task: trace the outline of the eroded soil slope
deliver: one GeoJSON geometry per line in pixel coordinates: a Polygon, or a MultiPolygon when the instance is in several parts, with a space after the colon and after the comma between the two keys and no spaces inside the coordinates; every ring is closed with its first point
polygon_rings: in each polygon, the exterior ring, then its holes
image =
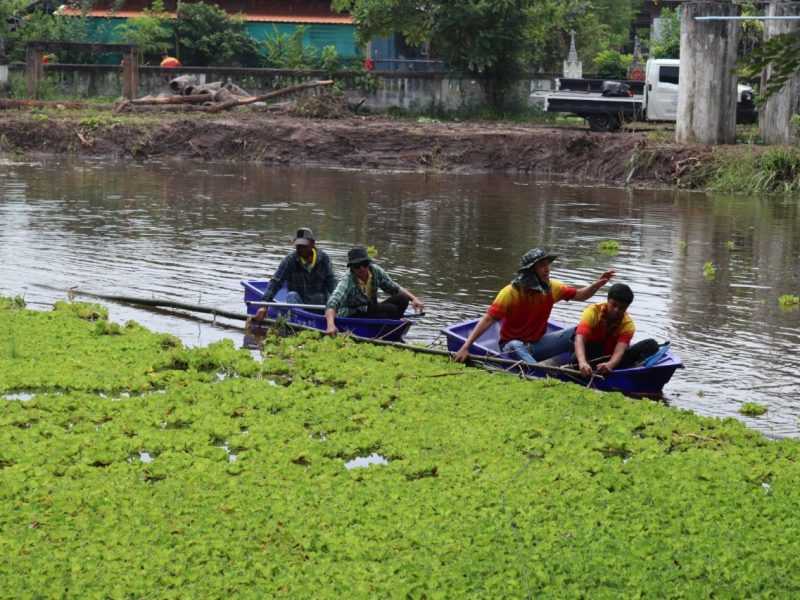
{"type": "Polygon", "coordinates": [[[510,170],[619,183],[628,182],[641,185],[675,185],[679,178],[709,160],[709,149],[648,141],[643,132],[593,133],[581,128],[561,128],[522,124],[496,123],[435,123],[375,116],[350,116],[338,119],[309,119],[275,114],[239,113],[214,116],[197,114],[100,117],[93,119],[68,114],[54,116],[14,110],[0,111],[0,152],[50,153],[143,160],[180,159],[253,162],[392,169],[467,171],[510,170]]]}

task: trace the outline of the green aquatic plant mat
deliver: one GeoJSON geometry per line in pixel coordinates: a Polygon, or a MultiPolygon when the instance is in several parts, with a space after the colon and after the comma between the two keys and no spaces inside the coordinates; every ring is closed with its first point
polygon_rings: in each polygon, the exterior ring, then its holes
{"type": "MultiPolygon", "coordinates": [[[[213,597],[357,598],[680,597],[793,597],[800,588],[798,521],[800,445],[794,440],[769,442],[737,421],[702,418],[658,404],[550,381],[531,382],[457,365],[437,357],[304,334],[296,338],[267,338],[263,367],[233,350],[221,353],[228,376],[208,378],[211,359],[158,382],[164,386],[141,394],[102,396],[89,383],[109,368],[135,392],[140,373],[170,365],[176,348],[163,348],[164,337],[127,327],[120,335],[96,335],[92,324],[73,315],[0,311],[2,332],[35,331],[43,351],[54,347],[69,364],[88,354],[96,368],[79,376],[65,369],[40,389],[25,380],[27,394],[0,399],[0,577],[6,597],[208,598],[213,597]],[[347,469],[350,460],[378,455],[388,464],[347,469]]],[[[2,374],[12,373],[19,359],[0,352],[2,374]]]]}
{"type": "Polygon", "coordinates": [[[58,302],[52,312],[21,310],[0,311],[0,393],[17,390],[37,389],[97,391],[109,393],[126,392],[140,392],[163,387],[169,382],[193,379],[213,380],[226,373],[254,373],[258,368],[247,352],[235,349],[231,341],[220,342],[203,349],[185,349],[177,337],[149,332],[131,321],[125,325],[107,322],[107,309],[93,304],[58,302]]]}

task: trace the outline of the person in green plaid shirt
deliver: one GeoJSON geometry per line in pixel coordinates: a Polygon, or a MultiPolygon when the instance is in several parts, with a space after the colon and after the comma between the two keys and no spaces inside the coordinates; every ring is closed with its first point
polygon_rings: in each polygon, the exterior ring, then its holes
{"type": "Polygon", "coordinates": [[[348,251],[348,273],[341,279],[328,300],[326,306],[327,334],[333,336],[339,331],[334,322],[336,317],[388,319],[401,319],[410,301],[415,311],[422,311],[424,307],[423,303],[411,293],[394,282],[384,270],[371,262],[365,247],[359,246],[348,251]],[[377,293],[378,287],[391,296],[378,304],[377,293]]]}
{"type": "MultiPolygon", "coordinates": [[[[267,285],[262,299],[270,303],[282,286],[286,285],[288,292],[285,299],[286,304],[309,304],[324,305],[336,285],[336,278],[329,255],[316,247],[314,235],[309,228],[299,228],[296,232],[293,242],[296,250],[281,261],[275,273],[267,285]]],[[[254,316],[254,322],[260,322],[267,313],[267,307],[260,307],[254,316]]]]}

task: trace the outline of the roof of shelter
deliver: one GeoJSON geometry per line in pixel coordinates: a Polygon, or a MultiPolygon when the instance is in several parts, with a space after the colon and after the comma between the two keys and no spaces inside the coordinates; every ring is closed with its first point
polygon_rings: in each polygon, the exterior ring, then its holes
{"type": "MultiPolygon", "coordinates": [[[[329,0],[294,1],[278,0],[218,0],[218,6],[230,14],[242,13],[246,21],[251,22],[299,23],[320,24],[353,24],[351,15],[331,12],[329,0]]],[[[86,14],[92,17],[134,18],[142,15],[144,10],[150,8],[150,0],[127,0],[116,10],[112,10],[111,3],[107,0],[99,0],[86,14]]],[[[176,17],[176,0],[164,0],[165,12],[171,19],[176,17]]],[[[78,6],[64,6],[59,11],[61,15],[78,16],[82,14],[78,6]]]]}

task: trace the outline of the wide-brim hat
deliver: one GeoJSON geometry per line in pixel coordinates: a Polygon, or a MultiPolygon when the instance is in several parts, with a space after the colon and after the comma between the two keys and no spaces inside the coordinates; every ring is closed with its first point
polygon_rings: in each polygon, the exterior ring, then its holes
{"type": "Polygon", "coordinates": [[[314,234],[310,229],[306,228],[301,228],[296,231],[293,243],[295,246],[302,245],[309,245],[315,241],[314,234]]]}
{"type": "Polygon", "coordinates": [[[524,254],[521,259],[522,266],[518,271],[518,272],[532,268],[539,262],[543,260],[554,261],[557,257],[557,255],[550,254],[539,248],[534,248],[524,254]]]}
{"type": "Polygon", "coordinates": [[[353,248],[348,251],[348,257],[347,267],[356,266],[365,263],[365,262],[369,264],[371,260],[368,255],[366,248],[362,246],[358,246],[353,248]]]}

